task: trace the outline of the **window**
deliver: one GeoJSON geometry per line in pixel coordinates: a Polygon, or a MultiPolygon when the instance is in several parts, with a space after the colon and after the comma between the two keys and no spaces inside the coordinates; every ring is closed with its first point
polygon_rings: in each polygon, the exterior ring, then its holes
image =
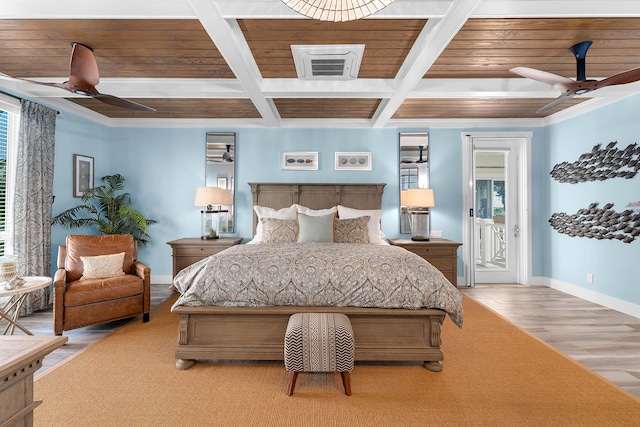
{"type": "Polygon", "coordinates": [[[417,167],[409,167],[407,168],[401,168],[400,175],[401,173],[401,191],[409,189],[418,189],[418,181],[419,173],[417,167]]]}
{"type": "Polygon", "coordinates": [[[476,182],[476,209],[475,216],[478,218],[491,218],[494,216],[504,216],[505,198],[505,180],[479,179],[476,182]]]}
{"type": "Polygon", "coordinates": [[[20,107],[19,101],[9,97],[0,94],[0,256],[13,254],[13,189],[15,181],[15,156],[18,140],[19,115],[20,107]]]}

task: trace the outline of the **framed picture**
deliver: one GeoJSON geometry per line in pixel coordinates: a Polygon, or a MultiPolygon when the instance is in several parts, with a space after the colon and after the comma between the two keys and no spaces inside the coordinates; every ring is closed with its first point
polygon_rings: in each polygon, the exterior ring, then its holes
{"type": "Polygon", "coordinates": [[[372,156],[371,152],[335,152],[335,170],[372,170],[372,156]]]}
{"type": "Polygon", "coordinates": [[[227,189],[227,178],[225,177],[218,177],[217,180],[217,186],[222,189],[227,189]]]}
{"type": "Polygon", "coordinates": [[[73,197],[82,197],[85,191],[94,187],[94,158],[92,157],[75,154],[73,156],[73,197]]]}
{"type": "Polygon", "coordinates": [[[282,170],[318,170],[318,152],[282,152],[282,170]]]}

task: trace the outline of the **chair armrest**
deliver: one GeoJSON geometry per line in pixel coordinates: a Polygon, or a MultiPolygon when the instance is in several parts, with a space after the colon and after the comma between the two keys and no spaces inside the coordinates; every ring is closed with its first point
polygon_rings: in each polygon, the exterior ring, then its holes
{"type": "Polygon", "coordinates": [[[58,291],[59,292],[63,292],[66,290],[67,278],[67,273],[65,269],[58,269],[55,273],[53,282],[54,288],[54,292],[58,291]]]}
{"type": "Polygon", "coordinates": [[[134,261],[133,266],[133,274],[134,274],[143,279],[145,279],[145,276],[150,275],[150,268],[143,263],[138,261],[134,261]]]}
{"type": "Polygon", "coordinates": [[[66,278],[67,278],[66,270],[62,268],[55,272],[53,285],[54,285],[53,307],[54,317],[54,331],[55,335],[62,335],[63,330],[64,308],[64,293],[66,289],[67,282],[66,278]]]}
{"type": "Polygon", "coordinates": [[[143,303],[143,313],[145,313],[145,318],[148,319],[148,314],[150,310],[150,268],[143,263],[138,261],[134,261],[133,266],[133,273],[139,277],[143,279],[144,292],[143,303]]]}

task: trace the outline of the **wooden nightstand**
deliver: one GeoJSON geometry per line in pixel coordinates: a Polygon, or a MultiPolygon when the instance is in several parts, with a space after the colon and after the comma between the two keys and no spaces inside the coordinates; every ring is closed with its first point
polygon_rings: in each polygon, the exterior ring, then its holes
{"type": "Polygon", "coordinates": [[[420,256],[439,269],[454,286],[457,286],[457,248],[463,244],[445,239],[437,239],[433,238],[428,241],[413,241],[409,239],[387,239],[391,245],[402,247],[420,256]]]}
{"type": "Polygon", "coordinates": [[[231,238],[222,238],[207,240],[196,238],[184,238],[167,242],[172,248],[173,266],[173,278],[181,270],[190,265],[209,256],[216,254],[230,247],[241,243],[242,238],[229,237],[231,238]]]}

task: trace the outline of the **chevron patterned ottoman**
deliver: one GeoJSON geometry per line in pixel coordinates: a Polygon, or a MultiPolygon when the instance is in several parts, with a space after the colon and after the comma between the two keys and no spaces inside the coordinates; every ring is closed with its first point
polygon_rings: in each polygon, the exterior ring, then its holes
{"type": "Polygon", "coordinates": [[[287,394],[292,396],[299,371],[300,372],[340,372],[346,395],[351,395],[350,372],[353,368],[355,348],[352,326],[349,319],[346,315],[338,313],[296,313],[290,316],[285,336],[284,347],[285,368],[289,373],[289,382],[287,394]]]}

